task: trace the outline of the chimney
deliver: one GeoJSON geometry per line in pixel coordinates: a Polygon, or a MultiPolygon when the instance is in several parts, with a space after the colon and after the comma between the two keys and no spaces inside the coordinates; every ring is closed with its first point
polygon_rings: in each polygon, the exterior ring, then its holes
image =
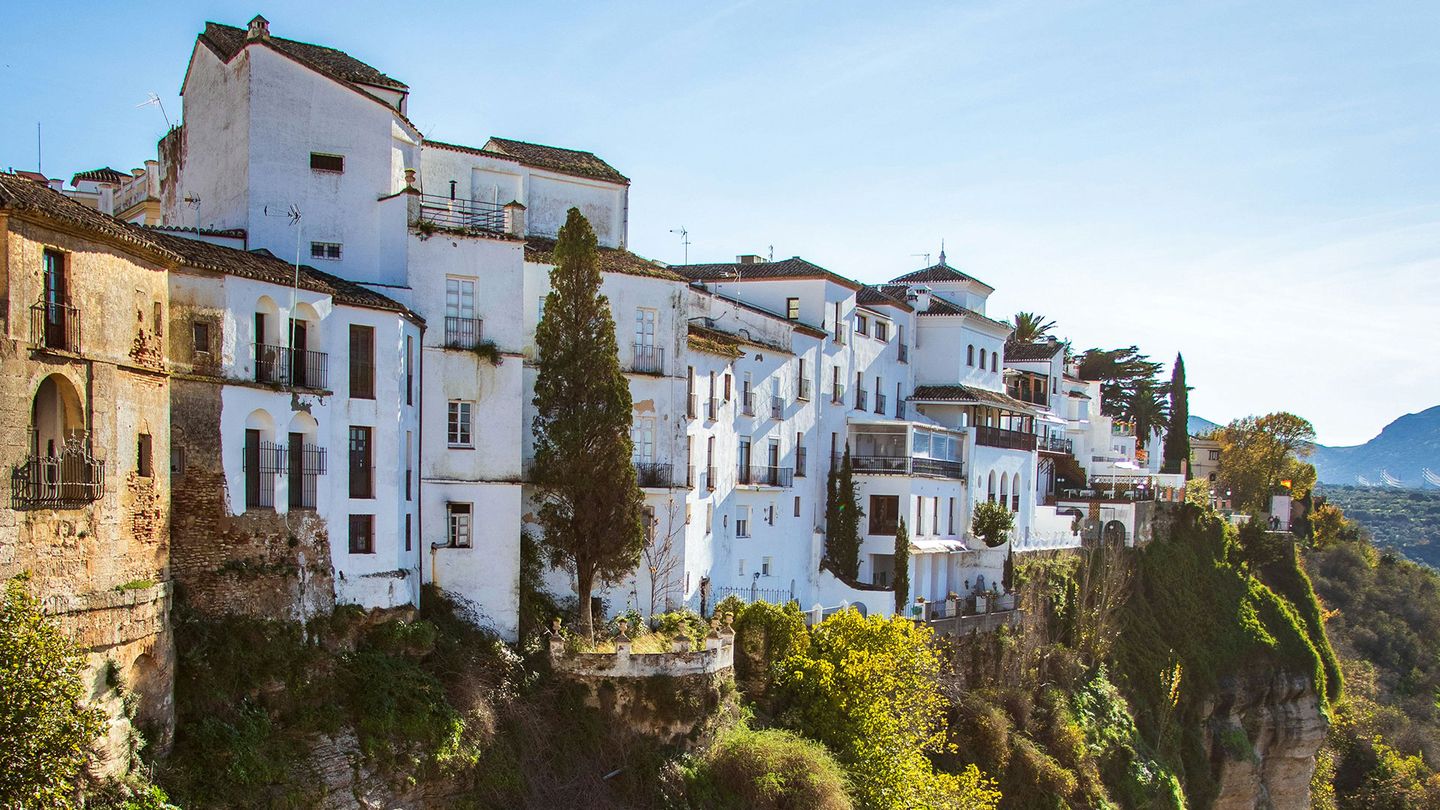
{"type": "Polygon", "coordinates": [[[515,199],[503,206],[505,231],[512,236],[522,238],[526,237],[525,211],[526,207],[515,199]]]}
{"type": "Polygon", "coordinates": [[[269,32],[268,21],[262,16],[257,14],[249,23],[247,33],[247,40],[251,41],[260,40],[268,40],[270,35],[269,32]]]}
{"type": "Polygon", "coordinates": [[[766,258],[753,254],[743,254],[736,257],[736,263],[748,265],[753,264],[761,264],[766,263],[766,258]]]}

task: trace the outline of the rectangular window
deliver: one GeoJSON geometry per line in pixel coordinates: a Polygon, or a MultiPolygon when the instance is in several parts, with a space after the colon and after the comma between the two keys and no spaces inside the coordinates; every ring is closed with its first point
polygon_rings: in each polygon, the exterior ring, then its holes
{"type": "Polygon", "coordinates": [[[631,431],[632,445],[632,460],[637,464],[653,465],[655,457],[655,419],[651,417],[641,417],[633,420],[631,431]]]}
{"type": "Polygon", "coordinates": [[[801,496],[795,496],[793,500],[794,500],[794,517],[801,517],[801,496]]]}
{"type": "Polygon", "coordinates": [[[448,545],[453,548],[470,548],[472,544],[472,506],[468,503],[458,503],[452,502],[447,504],[448,533],[447,538],[448,545]]]}
{"type": "Polygon", "coordinates": [[[869,517],[869,534],[876,535],[895,535],[898,527],[899,507],[899,497],[891,495],[872,495],[869,499],[869,509],[867,513],[869,517]]]}
{"type": "Polygon", "coordinates": [[[413,405],[414,379],[414,338],[410,335],[406,335],[406,358],[405,362],[406,372],[406,405],[413,405]]]}
{"type": "Polygon", "coordinates": [[[473,280],[446,278],[446,309],[445,314],[447,318],[454,318],[473,319],[475,315],[475,284],[473,280]]]}
{"type": "Polygon", "coordinates": [[[796,436],[795,459],[795,471],[794,473],[796,477],[805,477],[807,464],[807,450],[804,443],[804,436],[803,432],[797,432],[796,436]]]}
{"type": "Polygon", "coordinates": [[[344,169],[344,157],[340,155],[310,152],[310,169],[317,171],[343,173],[344,169]]]}
{"type": "Polygon", "coordinates": [[[916,499],[917,503],[917,508],[915,526],[915,533],[917,537],[925,534],[925,498],[922,496],[916,499]]]}
{"type": "Polygon", "coordinates": [[[859,313],[856,317],[856,334],[859,335],[864,336],[868,335],[868,328],[869,320],[867,316],[859,313]]]}
{"type": "Polygon", "coordinates": [[[413,498],[412,488],[413,472],[413,431],[406,431],[405,454],[405,500],[410,502],[413,498]]]}
{"type": "Polygon", "coordinates": [[[315,259],[334,260],[339,260],[341,257],[342,247],[341,243],[311,241],[311,258],[315,259]]]}
{"type": "Polygon", "coordinates": [[[786,300],[786,317],[790,320],[798,320],[800,316],[800,299],[797,297],[788,297],[786,300]]]}
{"type": "Polygon", "coordinates": [[[156,301],[153,305],[153,325],[154,331],[157,336],[162,336],[164,332],[163,326],[164,320],[163,305],[156,301]]]}
{"type": "Polygon", "coordinates": [[[743,558],[738,561],[738,575],[742,577],[745,576],[746,570],[746,562],[743,558]]]}
{"type": "Polygon", "coordinates": [[[184,475],[185,469],[185,447],[178,445],[172,445],[171,452],[171,473],[172,479],[177,479],[184,475]]]}
{"type": "Polygon", "coordinates": [[[406,513],[404,524],[404,547],[407,552],[411,551],[413,542],[412,529],[412,516],[406,513]]]}
{"type": "Polygon", "coordinates": [[[261,439],[259,429],[246,429],[245,434],[245,444],[243,453],[243,466],[245,481],[245,508],[249,510],[266,506],[264,495],[266,489],[262,486],[261,469],[261,439]]]}
{"type": "Polygon", "coordinates": [[[732,374],[728,372],[724,376],[724,383],[723,390],[725,402],[730,402],[732,397],[732,374]]]}
{"type": "Polygon", "coordinates": [[[947,533],[951,535],[955,534],[955,497],[950,497],[948,501],[948,529],[947,533]]]}
{"type": "Polygon", "coordinates": [[[878,341],[885,342],[889,341],[889,324],[885,321],[877,321],[875,325],[875,337],[878,341]]]}
{"type": "Polygon", "coordinates": [[[547,296],[539,296],[537,304],[537,322],[542,319],[543,321],[547,296]]]}
{"type": "Polygon", "coordinates": [[[199,321],[192,322],[192,347],[194,352],[199,353],[210,353],[211,349],[210,326],[209,322],[199,321]]]}
{"type": "Polygon", "coordinates": [[[713,504],[706,503],[705,530],[706,534],[710,534],[713,529],[713,517],[714,509],[713,504]]]}
{"type": "Polygon", "coordinates": [[[356,399],[375,399],[374,349],[374,327],[351,324],[349,328],[349,389],[350,397],[356,399]]]}
{"type": "Polygon", "coordinates": [[[940,534],[939,507],[940,498],[937,496],[932,499],[932,521],[931,523],[934,533],[940,534]]]}
{"type": "Polygon", "coordinates": [[[149,478],[153,476],[152,435],[147,433],[140,433],[137,439],[137,474],[141,477],[149,478]]]}
{"type": "Polygon", "coordinates": [[[635,343],[637,348],[652,349],[655,345],[657,314],[656,309],[637,308],[636,312],[635,333],[635,343]]]}
{"type": "Polygon", "coordinates": [[[349,431],[349,497],[363,499],[374,498],[374,482],[372,428],[365,426],[350,426],[349,431]]]}
{"type": "Polygon", "coordinates": [[[1211,461],[1219,461],[1220,457],[1221,451],[1217,450],[1208,450],[1208,459],[1211,461]]]}
{"type": "Polygon", "coordinates": [[[472,436],[472,429],[473,403],[467,401],[453,400],[448,403],[447,441],[451,448],[468,448],[473,447],[472,436]]]}
{"type": "Polygon", "coordinates": [[[751,507],[747,506],[741,506],[737,508],[736,517],[736,537],[745,538],[750,536],[751,507]]]}
{"type": "Polygon", "coordinates": [[[772,558],[768,556],[762,558],[761,573],[762,576],[770,576],[772,568],[772,558]]]}
{"type": "Polygon", "coordinates": [[[349,518],[349,553],[356,554],[374,554],[374,516],[369,514],[351,514],[349,518]]]}

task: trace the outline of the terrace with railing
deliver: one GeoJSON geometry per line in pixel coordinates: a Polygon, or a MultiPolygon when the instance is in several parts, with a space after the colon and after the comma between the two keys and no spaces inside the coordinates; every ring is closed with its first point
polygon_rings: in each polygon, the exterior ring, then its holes
{"type": "Polygon", "coordinates": [[[1065,454],[1073,454],[1073,439],[1054,436],[1042,436],[1037,438],[1037,446],[1040,451],[1047,452],[1065,454]]]}
{"type": "MultiPolygon", "coordinates": [[[[849,438],[852,468],[858,475],[881,475],[919,476],[960,480],[964,479],[964,463],[962,459],[963,434],[959,432],[908,425],[869,425],[852,428],[849,438]]],[[[842,462],[842,456],[836,455],[831,461],[837,466],[842,462]]]]}
{"type": "Polygon", "coordinates": [[[989,426],[978,426],[974,428],[976,435],[976,441],[978,445],[1002,449],[1032,451],[1036,449],[1036,435],[1030,432],[1018,431],[989,426]]]}
{"type": "Polygon", "coordinates": [[[636,343],[633,347],[633,358],[630,370],[635,373],[648,374],[664,374],[664,351],[663,347],[640,343],[636,343]]]}
{"type": "Polygon", "coordinates": [[[105,478],[104,462],[94,458],[88,446],[81,442],[69,442],[54,456],[32,455],[12,469],[12,509],[50,508],[54,509],[79,508],[100,499],[103,494],[105,478]]]}
{"type": "Polygon", "coordinates": [[[41,302],[31,306],[30,339],[32,347],[39,349],[48,349],[79,353],[81,349],[81,324],[80,309],[66,304],[41,302]]]}
{"type": "Polygon", "coordinates": [[[420,194],[419,199],[420,221],[433,223],[441,228],[498,233],[505,233],[505,216],[503,206],[497,203],[450,198],[440,195],[420,194]]]}
{"type": "Polygon", "coordinates": [[[296,349],[283,346],[264,344],[252,344],[255,355],[255,382],[323,390],[328,388],[328,354],[321,352],[296,349]]]}
{"type": "Polygon", "coordinates": [[[778,487],[789,487],[793,485],[793,470],[787,467],[769,466],[756,466],[738,465],[737,476],[737,484],[742,485],[778,487]]]}

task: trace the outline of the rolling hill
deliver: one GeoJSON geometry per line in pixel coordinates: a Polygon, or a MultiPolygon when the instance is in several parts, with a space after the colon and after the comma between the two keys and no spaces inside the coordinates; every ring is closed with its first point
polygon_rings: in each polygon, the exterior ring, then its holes
{"type": "Polygon", "coordinates": [[[1344,447],[1317,446],[1310,460],[1316,467],[1318,479],[1322,484],[1355,485],[1362,479],[1376,485],[1385,485],[1384,475],[1387,474],[1405,488],[1438,489],[1424,479],[1422,470],[1427,468],[1440,474],[1440,405],[1420,412],[1401,416],[1385,427],[1379,435],[1364,444],[1344,447]]]}

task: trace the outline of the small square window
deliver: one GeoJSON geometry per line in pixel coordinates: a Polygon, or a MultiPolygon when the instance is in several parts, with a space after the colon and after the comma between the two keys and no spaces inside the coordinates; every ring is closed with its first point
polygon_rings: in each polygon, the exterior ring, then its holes
{"type": "Polygon", "coordinates": [[[448,416],[447,439],[450,447],[463,448],[473,447],[472,426],[472,409],[473,403],[465,401],[449,401],[448,408],[448,416]]]}
{"type": "Polygon", "coordinates": [[[202,321],[196,321],[192,323],[192,337],[193,351],[197,353],[205,353],[207,354],[211,352],[211,346],[210,323],[202,321]]]}
{"type": "Polygon", "coordinates": [[[797,297],[788,297],[786,300],[786,317],[790,320],[798,320],[800,316],[800,299],[797,297]]]}
{"type": "Polygon", "coordinates": [[[368,514],[351,514],[349,518],[349,553],[356,554],[374,554],[374,515],[368,514]]]}
{"type": "Polygon", "coordinates": [[[315,259],[340,260],[343,246],[339,243],[321,242],[311,242],[311,257],[315,259]]]}
{"type": "Polygon", "coordinates": [[[452,503],[447,503],[448,527],[447,541],[449,546],[455,548],[470,548],[472,544],[472,506],[468,503],[452,503]]]}
{"type": "Polygon", "coordinates": [[[762,558],[761,571],[761,575],[767,577],[771,575],[772,567],[772,558],[768,556],[762,558]]]}
{"type": "Polygon", "coordinates": [[[338,155],[312,152],[310,155],[310,166],[312,170],[318,171],[338,173],[343,173],[344,169],[344,156],[338,155]]]}

